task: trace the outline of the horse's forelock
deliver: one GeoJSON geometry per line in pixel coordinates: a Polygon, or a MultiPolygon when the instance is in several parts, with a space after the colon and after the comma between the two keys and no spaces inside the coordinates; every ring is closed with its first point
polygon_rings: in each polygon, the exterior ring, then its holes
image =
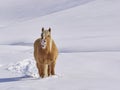
{"type": "Polygon", "coordinates": [[[41,33],[41,38],[44,39],[45,39],[45,35],[46,36],[44,32],[41,33]]]}
{"type": "Polygon", "coordinates": [[[43,40],[43,33],[41,33],[41,37],[43,40]]]}

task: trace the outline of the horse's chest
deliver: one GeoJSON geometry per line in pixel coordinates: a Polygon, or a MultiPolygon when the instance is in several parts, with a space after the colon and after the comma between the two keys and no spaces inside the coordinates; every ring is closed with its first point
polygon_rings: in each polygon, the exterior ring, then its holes
{"type": "Polygon", "coordinates": [[[40,63],[44,63],[48,64],[52,62],[51,55],[52,54],[40,54],[40,55],[39,59],[40,63]]]}
{"type": "Polygon", "coordinates": [[[41,56],[44,58],[42,59],[50,59],[51,54],[50,56],[50,54],[45,54],[41,56]]]}

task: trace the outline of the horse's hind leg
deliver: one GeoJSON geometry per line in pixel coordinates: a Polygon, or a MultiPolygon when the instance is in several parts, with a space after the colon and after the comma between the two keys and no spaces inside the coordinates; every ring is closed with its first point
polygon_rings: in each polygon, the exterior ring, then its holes
{"type": "Polygon", "coordinates": [[[55,63],[52,63],[51,66],[51,75],[55,75],[55,63]]]}
{"type": "Polygon", "coordinates": [[[51,65],[48,65],[48,76],[52,75],[51,74],[51,65]]]}

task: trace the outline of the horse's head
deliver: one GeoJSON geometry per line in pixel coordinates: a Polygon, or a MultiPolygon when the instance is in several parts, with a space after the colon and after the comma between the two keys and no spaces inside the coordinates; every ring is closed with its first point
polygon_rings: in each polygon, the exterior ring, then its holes
{"type": "Polygon", "coordinates": [[[42,29],[41,38],[41,46],[44,50],[45,49],[51,37],[51,28],[50,28],[47,30],[46,31],[43,27],[42,29]]]}

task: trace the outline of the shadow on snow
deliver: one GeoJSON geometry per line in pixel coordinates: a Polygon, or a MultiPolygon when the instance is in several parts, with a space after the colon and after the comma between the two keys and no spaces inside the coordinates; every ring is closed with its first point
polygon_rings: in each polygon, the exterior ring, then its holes
{"type": "Polygon", "coordinates": [[[30,78],[32,77],[28,76],[22,76],[20,77],[16,77],[4,78],[0,78],[0,83],[5,83],[10,82],[19,81],[30,78]]]}

